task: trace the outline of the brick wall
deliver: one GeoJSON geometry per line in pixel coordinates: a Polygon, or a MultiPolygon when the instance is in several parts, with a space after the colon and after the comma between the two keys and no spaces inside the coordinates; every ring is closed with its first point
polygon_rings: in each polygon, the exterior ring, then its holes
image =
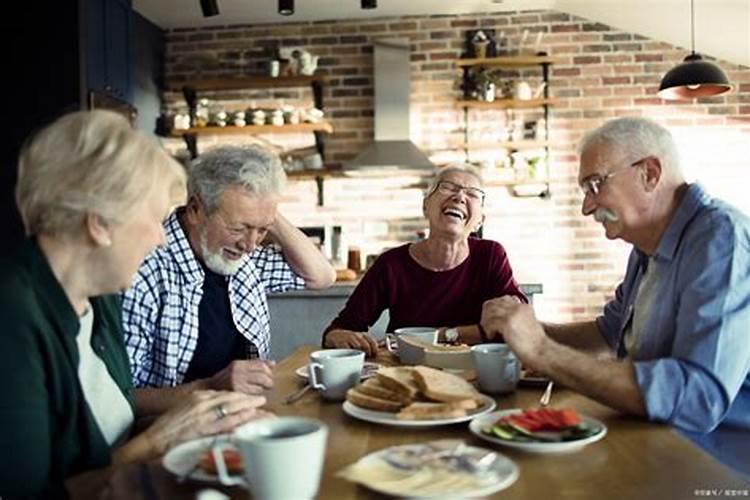
{"type": "MultiPolygon", "coordinates": [[[[517,48],[524,30],[544,33],[540,47],[556,59],[550,77],[550,95],[558,98],[549,125],[554,146],[550,163],[551,199],[515,198],[503,187],[488,187],[485,236],[504,243],[520,282],[543,282],[546,291],[538,304],[539,315],[553,322],[594,318],[622,275],[629,246],[604,239],[602,227],[580,215],[581,196],[576,184],[577,164],[575,145],[584,132],[615,116],[634,115],[652,117],[672,129],[682,150],[684,168],[690,179],[702,182],[710,191],[750,212],[750,201],[741,182],[750,164],[750,69],[718,61],[736,87],[729,95],[701,100],[698,104],[661,101],[655,95],[661,76],[686,55],[686,50],[562,13],[547,10],[498,14],[399,18],[176,30],[167,33],[167,81],[201,77],[258,73],[273,46],[300,46],[321,57],[318,71],[330,77],[324,92],[325,109],[336,131],[326,142],[328,161],[347,161],[372,139],[372,39],[404,36],[412,41],[412,139],[438,161],[463,160],[463,153],[454,147],[462,138],[463,111],[455,108],[461,74],[453,62],[461,55],[465,30],[490,27],[504,34],[509,49],[517,48]]],[[[291,181],[282,210],[297,225],[342,224],[350,242],[360,244],[366,254],[415,238],[415,233],[426,225],[421,216],[421,189],[425,179],[411,176],[393,176],[377,179],[332,179],[325,181],[325,206],[317,207],[314,181],[291,181]]],[[[250,103],[311,102],[309,91],[303,88],[223,93],[212,97],[225,99],[230,107],[245,107],[250,103]]],[[[472,112],[472,129],[490,136],[505,123],[503,112],[472,112]]],[[[311,136],[290,137],[279,135],[263,138],[283,147],[311,144],[311,136]]],[[[219,141],[246,142],[247,136],[223,136],[219,138],[199,138],[202,149],[219,141]]],[[[169,111],[183,105],[180,94],[166,92],[165,101],[169,111]]],[[[500,160],[497,150],[472,155],[472,160],[500,160]]],[[[172,150],[181,147],[178,140],[166,140],[172,150]]]]}

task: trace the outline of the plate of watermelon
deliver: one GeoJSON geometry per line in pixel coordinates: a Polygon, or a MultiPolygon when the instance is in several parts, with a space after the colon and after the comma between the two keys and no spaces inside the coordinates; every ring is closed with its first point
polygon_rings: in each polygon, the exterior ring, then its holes
{"type": "Polygon", "coordinates": [[[579,450],[585,446],[601,439],[606,435],[607,429],[603,423],[595,419],[581,415],[572,409],[539,408],[541,409],[513,409],[493,412],[478,417],[472,420],[469,427],[472,433],[480,438],[493,443],[530,452],[543,453],[565,453],[579,450]]]}

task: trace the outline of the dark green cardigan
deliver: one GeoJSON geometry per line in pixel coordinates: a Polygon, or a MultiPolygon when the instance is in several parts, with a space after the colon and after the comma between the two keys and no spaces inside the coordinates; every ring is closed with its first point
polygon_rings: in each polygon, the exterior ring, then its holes
{"type": "MultiPolygon", "coordinates": [[[[107,466],[111,461],[110,450],[86,402],[78,377],[79,355],[76,342],[79,326],[77,315],[35,241],[29,240],[11,257],[0,263],[0,496],[5,500],[13,498],[56,498],[65,496],[63,482],[69,476],[91,469],[107,466]]],[[[124,347],[118,296],[103,296],[91,300],[95,318],[91,341],[92,347],[105,363],[112,377],[133,407],[132,386],[127,355],[124,347]]]]}

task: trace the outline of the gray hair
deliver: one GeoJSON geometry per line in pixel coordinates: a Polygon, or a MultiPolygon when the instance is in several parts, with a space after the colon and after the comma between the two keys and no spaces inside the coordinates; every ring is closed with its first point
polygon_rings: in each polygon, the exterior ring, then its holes
{"type": "Polygon", "coordinates": [[[63,116],[40,131],[27,142],[20,154],[18,166],[18,180],[15,192],[16,200],[27,235],[47,234],[53,236],[78,231],[87,214],[96,214],[111,223],[120,223],[127,219],[130,210],[152,189],[164,189],[173,205],[184,202],[186,174],[182,166],[145,133],[133,129],[125,117],[110,111],[76,111],[63,116]]]}
{"type": "Polygon", "coordinates": [[[435,192],[439,183],[450,173],[466,173],[475,177],[479,182],[479,187],[484,187],[484,180],[478,169],[472,165],[461,163],[451,163],[439,169],[430,182],[424,196],[426,198],[435,192]]]}
{"type": "Polygon", "coordinates": [[[682,179],[679,154],[673,137],[668,129],[649,119],[638,117],[624,117],[611,120],[600,127],[586,134],[579,145],[578,152],[580,156],[590,148],[601,145],[605,145],[609,147],[622,157],[632,156],[634,161],[652,154],[661,160],[666,176],[676,179],[682,179]]]}
{"type": "Polygon", "coordinates": [[[189,196],[199,197],[209,214],[218,207],[219,199],[226,189],[232,186],[239,186],[254,194],[261,195],[276,195],[282,192],[287,180],[279,156],[270,150],[258,145],[249,146],[222,146],[209,150],[193,161],[189,171],[188,188],[189,196]]]}

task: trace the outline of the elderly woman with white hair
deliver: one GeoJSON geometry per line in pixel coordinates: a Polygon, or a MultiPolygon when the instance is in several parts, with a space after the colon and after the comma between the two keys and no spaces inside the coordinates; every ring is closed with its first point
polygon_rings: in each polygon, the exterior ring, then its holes
{"type": "Polygon", "coordinates": [[[161,222],[185,196],[185,174],[181,166],[145,135],[132,129],[124,118],[110,111],[69,113],[39,132],[21,153],[16,198],[28,238],[0,270],[0,317],[4,321],[0,341],[0,450],[0,497],[56,498],[65,496],[63,482],[69,476],[109,464],[153,459],[175,444],[199,436],[225,432],[239,424],[268,414],[258,408],[265,399],[236,393],[207,391],[196,393],[132,438],[131,427],[139,412],[132,395],[131,375],[123,340],[119,301],[116,293],[128,287],[143,258],[165,239],[161,222]]]}
{"type": "Polygon", "coordinates": [[[386,308],[390,313],[389,331],[404,327],[419,326],[440,328],[443,340],[473,344],[483,342],[483,332],[479,326],[482,304],[488,299],[504,296],[514,296],[523,302],[527,301],[516,282],[505,250],[498,242],[470,237],[485,222],[483,211],[485,196],[480,175],[472,167],[465,165],[452,165],[441,169],[432,182],[423,200],[423,212],[429,223],[429,234],[426,239],[389,250],[380,255],[355,289],[344,308],[323,333],[323,347],[343,347],[363,349],[369,357],[377,354],[377,342],[367,331],[386,308]]]}

